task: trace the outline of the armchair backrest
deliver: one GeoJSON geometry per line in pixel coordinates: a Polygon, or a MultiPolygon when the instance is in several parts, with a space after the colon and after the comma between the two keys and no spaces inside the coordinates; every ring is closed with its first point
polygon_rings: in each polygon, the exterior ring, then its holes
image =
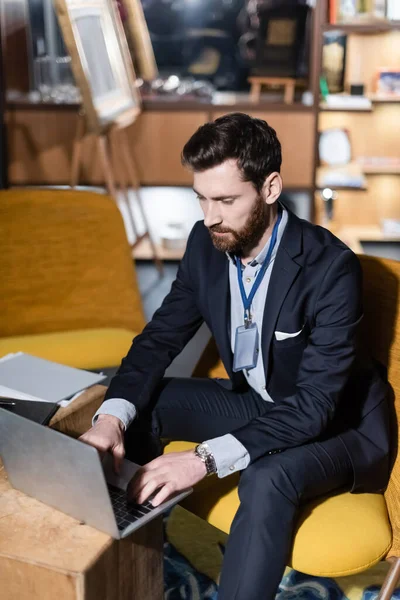
{"type": "MultiPolygon", "coordinates": [[[[394,407],[397,418],[397,425],[392,428],[398,432],[398,423],[400,423],[400,262],[363,255],[359,255],[363,271],[364,289],[364,316],[361,334],[362,341],[367,346],[370,353],[388,368],[388,377],[394,397],[394,407]]],[[[400,436],[397,435],[396,446],[397,453],[385,497],[393,532],[393,544],[389,555],[400,556],[400,456],[398,440],[400,436]]]]}
{"type": "Polygon", "coordinates": [[[32,189],[15,189],[0,192],[0,279],[1,283],[0,304],[0,337],[104,327],[118,327],[140,332],[145,323],[132,256],[121,215],[113,200],[108,196],[91,192],[67,190],[32,189]]]}

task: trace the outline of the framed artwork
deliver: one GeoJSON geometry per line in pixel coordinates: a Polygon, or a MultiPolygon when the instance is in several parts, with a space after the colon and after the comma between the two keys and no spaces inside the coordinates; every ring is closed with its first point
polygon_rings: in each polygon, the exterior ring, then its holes
{"type": "Polygon", "coordinates": [[[119,0],[121,5],[124,17],[123,22],[125,31],[137,74],[146,81],[154,80],[158,75],[158,70],[147,24],[140,0],[119,0]]]}
{"type": "Polygon", "coordinates": [[[128,125],[135,120],[141,109],[140,96],[136,87],[136,78],[122,24],[113,0],[54,0],[55,7],[65,44],[71,57],[71,64],[76,83],[80,89],[89,130],[99,134],[104,132],[115,124],[128,125]]]}
{"type": "Polygon", "coordinates": [[[307,5],[287,5],[260,10],[259,17],[260,26],[257,34],[256,47],[256,57],[252,71],[252,75],[262,75],[274,77],[294,77],[298,76],[300,63],[306,34],[306,26],[309,9],[307,5]]]}
{"type": "Polygon", "coordinates": [[[375,79],[375,88],[377,96],[380,96],[384,98],[400,99],[400,69],[381,68],[377,73],[375,79]]]}

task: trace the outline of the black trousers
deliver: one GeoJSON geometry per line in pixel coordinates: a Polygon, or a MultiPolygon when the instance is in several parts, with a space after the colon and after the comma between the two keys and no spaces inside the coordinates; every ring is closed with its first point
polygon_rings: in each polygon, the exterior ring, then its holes
{"type": "MultiPolygon", "coordinates": [[[[318,496],[336,491],[350,489],[353,477],[351,462],[341,441],[335,437],[327,441],[312,443],[258,459],[242,472],[239,485],[240,505],[232,524],[224,556],[218,596],[218,600],[272,600],[275,596],[290,552],[297,514],[302,503],[318,496]]],[[[228,391],[211,379],[171,379],[165,378],[154,395],[148,412],[141,415],[126,432],[126,444],[127,456],[144,464],[160,452],[159,438],[199,442],[229,433],[271,409],[271,404],[265,401],[250,387],[242,393],[228,391]],[[142,453],[146,446],[147,456],[142,453]]]]}

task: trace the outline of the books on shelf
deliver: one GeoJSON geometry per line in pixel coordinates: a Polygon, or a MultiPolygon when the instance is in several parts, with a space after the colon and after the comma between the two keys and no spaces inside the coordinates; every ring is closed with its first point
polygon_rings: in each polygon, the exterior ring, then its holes
{"type": "Polygon", "coordinates": [[[371,23],[384,22],[390,19],[399,19],[399,16],[389,16],[392,15],[397,15],[398,11],[399,0],[364,0],[329,0],[329,11],[328,16],[330,24],[367,24],[371,23]]]}
{"type": "Polygon", "coordinates": [[[365,190],[367,186],[366,179],[360,167],[354,162],[347,163],[349,164],[334,166],[322,166],[317,169],[317,186],[319,189],[330,188],[335,189],[346,188],[360,190],[365,190]]]}
{"type": "Polygon", "coordinates": [[[357,158],[357,162],[364,173],[375,174],[400,174],[400,157],[378,156],[361,156],[357,158]]]}
{"type": "Polygon", "coordinates": [[[70,367],[21,352],[9,354],[0,359],[0,397],[19,400],[49,402],[64,406],[79,393],[91,386],[103,381],[106,377],[104,375],[70,367]]]}

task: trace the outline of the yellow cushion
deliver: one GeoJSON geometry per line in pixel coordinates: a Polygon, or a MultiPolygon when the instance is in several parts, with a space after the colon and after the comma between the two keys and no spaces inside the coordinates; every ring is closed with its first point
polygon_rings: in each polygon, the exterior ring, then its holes
{"type": "Polygon", "coordinates": [[[108,328],[90,329],[53,333],[19,336],[0,338],[0,358],[8,353],[21,351],[66,365],[86,369],[98,369],[104,367],[118,366],[130,347],[132,340],[136,333],[125,329],[108,328]]]}
{"type": "MultiPolygon", "coordinates": [[[[379,494],[355,494],[346,493],[314,501],[304,508],[300,516],[294,542],[290,566],[301,572],[323,577],[337,577],[361,572],[380,561],[387,553],[391,544],[392,536],[384,497],[379,494]]],[[[194,493],[185,500],[184,506],[219,529],[228,533],[235,513],[239,505],[237,490],[238,473],[225,479],[206,478],[197,487],[194,493]]],[[[183,451],[193,447],[194,443],[184,442],[172,442],[165,447],[165,452],[183,451]]]]}

